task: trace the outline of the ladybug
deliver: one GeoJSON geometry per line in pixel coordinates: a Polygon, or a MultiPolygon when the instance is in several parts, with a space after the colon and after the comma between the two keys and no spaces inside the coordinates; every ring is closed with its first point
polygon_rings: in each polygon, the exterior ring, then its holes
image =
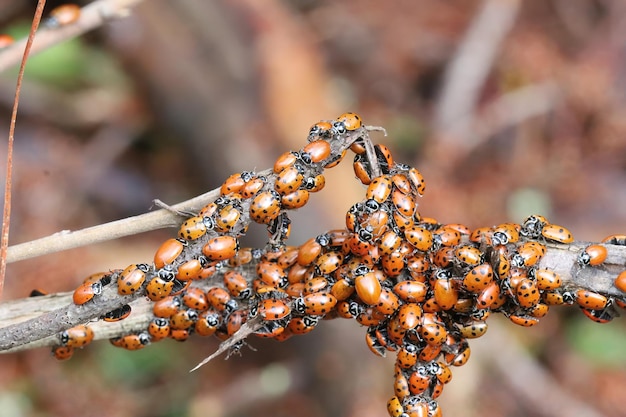
{"type": "Polygon", "coordinates": [[[363,185],[370,185],[372,181],[371,167],[370,166],[364,155],[357,154],[354,158],[353,165],[353,170],[356,177],[363,185]]]}
{"type": "Polygon", "coordinates": [[[355,290],[360,300],[367,305],[373,305],[378,304],[382,290],[380,282],[374,272],[370,271],[356,277],[355,282],[355,290]]]}
{"type": "Polygon", "coordinates": [[[212,336],[216,331],[222,322],[222,317],[216,310],[210,309],[202,312],[199,316],[195,324],[195,332],[201,336],[212,336]]]}
{"type": "Polygon", "coordinates": [[[316,327],[319,322],[319,317],[313,316],[305,316],[301,317],[295,317],[290,320],[287,327],[292,334],[300,335],[308,333],[312,331],[316,327]]]}
{"type": "Polygon", "coordinates": [[[398,399],[403,400],[411,395],[409,388],[408,380],[404,374],[400,371],[395,373],[394,392],[398,399]]]}
{"type": "Polygon", "coordinates": [[[420,335],[428,345],[435,346],[440,346],[445,342],[447,334],[445,327],[438,323],[434,322],[425,322],[419,329],[419,333],[420,335]]]}
{"type": "Polygon", "coordinates": [[[418,226],[412,226],[405,229],[404,234],[407,241],[417,249],[423,252],[429,251],[433,246],[433,238],[432,233],[428,230],[422,227],[418,226]]]}
{"type": "Polygon", "coordinates": [[[413,372],[409,378],[409,389],[412,395],[417,395],[421,394],[427,390],[430,385],[431,379],[430,375],[424,366],[420,366],[413,372]]]}
{"type": "Polygon", "coordinates": [[[443,384],[449,383],[452,379],[452,373],[449,367],[444,363],[439,361],[435,363],[431,364],[429,371],[436,376],[437,380],[443,384]]]}
{"type": "Polygon", "coordinates": [[[168,296],[154,303],[153,308],[153,313],[156,317],[167,318],[171,317],[177,312],[178,312],[182,304],[181,299],[177,296],[168,296]]]}
{"type": "Polygon", "coordinates": [[[399,298],[390,290],[386,288],[383,288],[380,295],[378,302],[375,306],[376,309],[383,314],[390,316],[397,310],[400,304],[399,298]]]}
{"type": "Polygon", "coordinates": [[[258,306],[258,312],[264,320],[280,320],[286,318],[291,312],[291,308],[286,302],[282,300],[269,299],[261,300],[258,306]]]}
{"type": "Polygon", "coordinates": [[[526,308],[531,308],[535,306],[539,301],[541,295],[537,286],[536,281],[532,280],[528,278],[522,278],[515,289],[515,294],[518,302],[521,307],[526,308]]]}
{"type": "Polygon", "coordinates": [[[465,338],[470,339],[477,338],[482,336],[487,332],[488,326],[486,322],[472,322],[467,325],[458,325],[459,330],[461,335],[465,338]]]}
{"type": "Polygon", "coordinates": [[[318,276],[307,281],[303,289],[304,294],[310,294],[327,290],[330,285],[328,280],[322,276],[318,276]]]}
{"type": "Polygon", "coordinates": [[[339,122],[341,122],[347,131],[351,131],[356,130],[362,126],[362,119],[357,113],[348,112],[339,116],[336,120],[339,122]]]}
{"type": "Polygon", "coordinates": [[[459,263],[463,266],[476,266],[484,262],[484,256],[482,252],[477,248],[473,246],[469,245],[463,245],[456,248],[455,252],[455,256],[459,263]]]}
{"type": "Polygon", "coordinates": [[[363,227],[369,230],[373,234],[373,239],[377,239],[381,237],[388,229],[389,217],[389,213],[384,210],[377,210],[366,217],[365,221],[361,223],[360,227],[363,227]]]}
{"type": "Polygon", "coordinates": [[[620,234],[615,234],[606,237],[600,242],[604,243],[621,246],[626,246],[626,235],[620,234]]]}
{"type": "Polygon", "coordinates": [[[182,342],[188,339],[190,332],[188,329],[171,329],[170,334],[170,338],[179,342],[182,342]]]}
{"type": "Polygon", "coordinates": [[[525,267],[529,267],[533,266],[538,263],[541,258],[542,258],[546,251],[545,246],[537,242],[525,242],[517,248],[516,252],[513,256],[511,260],[511,265],[520,268],[525,267]]]}
{"type": "Polygon", "coordinates": [[[379,203],[384,203],[388,199],[391,194],[392,188],[392,183],[391,179],[389,175],[383,175],[373,179],[369,185],[366,191],[366,199],[372,199],[379,203]]]}
{"type": "Polygon", "coordinates": [[[278,174],[287,168],[292,167],[298,160],[299,156],[298,152],[288,151],[278,157],[274,164],[273,169],[274,173],[278,174]]]}
{"type": "Polygon", "coordinates": [[[308,203],[310,195],[308,190],[297,190],[289,194],[285,195],[281,198],[281,205],[284,209],[289,210],[293,210],[298,209],[304,207],[308,203]]]}
{"type": "Polygon", "coordinates": [[[410,303],[404,304],[398,309],[397,317],[400,328],[404,330],[411,330],[416,328],[420,323],[421,319],[423,315],[422,309],[419,304],[415,303],[410,303]]]}
{"type": "Polygon", "coordinates": [[[455,366],[462,366],[466,363],[470,356],[471,350],[469,346],[466,341],[461,344],[456,352],[444,354],[444,357],[449,364],[455,366]]]}
{"type": "Polygon", "coordinates": [[[159,317],[154,317],[151,321],[148,326],[147,330],[150,336],[153,341],[158,341],[169,337],[170,333],[170,325],[168,319],[159,317]]]}
{"type": "Polygon", "coordinates": [[[146,293],[149,299],[153,301],[158,301],[165,298],[171,294],[174,288],[174,283],[173,276],[171,280],[165,279],[160,276],[158,276],[151,279],[148,283],[146,287],[146,293]]]}
{"type": "Polygon", "coordinates": [[[302,150],[302,154],[308,154],[312,163],[318,163],[324,160],[330,156],[331,152],[331,147],[328,141],[322,140],[316,140],[306,145],[302,150]]]}
{"type": "Polygon", "coordinates": [[[241,191],[241,196],[245,199],[251,198],[255,195],[262,189],[265,184],[266,178],[264,177],[255,177],[246,182],[243,187],[241,191]]]}
{"type": "Polygon", "coordinates": [[[202,218],[203,217],[211,218],[216,212],[218,208],[218,206],[215,202],[211,202],[205,206],[199,211],[198,216],[202,218]]]}
{"type": "Polygon", "coordinates": [[[54,346],[51,351],[53,356],[58,360],[66,360],[70,359],[73,355],[74,351],[74,348],[69,346],[54,346]]]}
{"type": "Polygon", "coordinates": [[[274,186],[275,191],[282,195],[286,195],[298,190],[304,179],[302,173],[294,166],[290,166],[281,171],[277,176],[274,186]]]}
{"type": "Polygon", "coordinates": [[[379,165],[384,174],[388,174],[390,170],[394,165],[393,157],[388,147],[384,145],[380,144],[375,144],[374,148],[379,165]]]}
{"type": "Polygon", "coordinates": [[[100,281],[83,283],[74,291],[73,296],[73,302],[77,305],[81,305],[86,303],[91,300],[96,296],[102,294],[103,287],[100,281]]]}
{"type": "Polygon", "coordinates": [[[423,254],[414,254],[414,255],[406,259],[406,266],[412,278],[419,281],[423,274],[429,271],[431,267],[430,260],[423,254]]]}
{"type": "Polygon", "coordinates": [[[541,233],[544,238],[549,241],[566,244],[573,242],[574,240],[572,233],[567,229],[561,226],[556,225],[552,224],[546,224],[542,229],[541,233]]]}
{"type": "Polygon", "coordinates": [[[405,400],[404,408],[406,415],[413,417],[422,417],[430,416],[429,412],[428,403],[420,396],[414,396],[405,400]]]}
{"type": "Polygon", "coordinates": [[[196,279],[200,279],[202,273],[204,269],[208,266],[209,262],[205,257],[201,255],[196,259],[191,259],[179,265],[175,277],[177,280],[184,281],[188,281],[196,279]]]}
{"type": "Polygon", "coordinates": [[[411,194],[412,192],[411,183],[407,177],[407,176],[401,173],[394,173],[391,178],[394,186],[396,190],[406,195],[411,194]]]}
{"type": "Polygon", "coordinates": [[[608,301],[607,297],[597,293],[587,290],[581,289],[576,292],[576,302],[582,307],[591,310],[600,310],[607,306],[608,301]]]}
{"type": "Polygon", "coordinates": [[[470,241],[479,244],[485,244],[490,245],[493,243],[491,237],[492,233],[492,229],[489,227],[482,227],[473,230],[470,235],[469,238],[470,241]]]}
{"type": "Polygon", "coordinates": [[[213,287],[207,291],[207,298],[210,304],[213,308],[219,312],[224,312],[229,313],[235,310],[237,306],[237,303],[225,289],[218,287],[213,287]]]}
{"type": "Polygon", "coordinates": [[[240,330],[242,325],[246,322],[247,318],[247,313],[241,310],[234,311],[228,316],[226,324],[227,335],[232,336],[240,330]]]}
{"type": "Polygon", "coordinates": [[[114,346],[123,348],[129,350],[137,350],[141,349],[150,344],[151,340],[150,336],[147,332],[143,332],[138,334],[131,334],[121,337],[110,339],[110,341],[114,346]]]}
{"type": "Polygon", "coordinates": [[[146,279],[146,274],[149,270],[149,266],[146,264],[132,264],[125,268],[118,277],[118,293],[121,295],[130,295],[138,291],[144,283],[146,279]]]}
{"type": "Polygon", "coordinates": [[[14,43],[15,39],[11,36],[6,34],[0,34],[0,49],[3,49],[9,46],[14,43]]]}
{"type": "MultiPolygon", "coordinates": [[[[481,309],[498,308],[493,306],[500,301],[500,286],[496,281],[492,281],[489,285],[479,292],[476,301],[476,308],[481,309]]],[[[502,302],[504,302],[506,298],[502,297],[502,302]]]]}
{"type": "Polygon", "coordinates": [[[323,254],[316,259],[316,271],[318,271],[320,275],[328,275],[332,273],[339,268],[343,262],[344,257],[342,253],[334,251],[330,251],[323,254]]]}
{"type": "Polygon", "coordinates": [[[176,313],[170,318],[170,327],[172,330],[181,329],[187,329],[194,325],[197,320],[199,316],[197,311],[189,309],[191,310],[180,310],[176,313]]]}
{"type": "Polygon", "coordinates": [[[541,291],[552,291],[558,289],[562,284],[562,280],[560,276],[554,271],[549,269],[535,269],[532,273],[535,278],[537,282],[537,288],[541,291]]]}
{"type": "Polygon", "coordinates": [[[242,177],[242,173],[235,173],[230,176],[225,180],[220,189],[220,195],[225,196],[234,193],[240,193],[246,182],[242,177]]]}
{"type": "MultiPolygon", "coordinates": [[[[479,293],[487,287],[493,282],[494,277],[493,270],[490,264],[486,263],[483,263],[471,269],[465,276],[463,280],[463,287],[469,291],[473,293],[479,293]]],[[[466,260],[462,262],[467,263],[466,260]]]]}
{"type": "Polygon", "coordinates": [[[515,324],[520,326],[527,327],[531,327],[539,323],[539,319],[531,316],[515,314],[511,314],[510,316],[509,314],[509,320],[515,324]]]}
{"type": "Polygon", "coordinates": [[[459,297],[458,291],[453,282],[449,278],[443,277],[436,279],[433,285],[433,291],[435,300],[439,306],[443,310],[449,310],[453,308],[457,302],[459,297]]]}
{"type": "Polygon", "coordinates": [[[417,281],[402,281],[393,286],[393,290],[396,295],[405,302],[410,303],[419,303],[423,302],[426,298],[428,287],[425,283],[417,281]]]}
{"type": "Polygon", "coordinates": [[[187,244],[185,240],[179,239],[168,239],[161,245],[157,251],[154,256],[154,265],[157,270],[162,268],[166,265],[170,264],[180,255],[187,244]]]}
{"type": "Polygon", "coordinates": [[[596,310],[592,309],[584,308],[581,307],[582,312],[590,319],[595,322],[603,324],[610,322],[617,314],[608,304],[606,308],[596,310]]]}
{"type": "Polygon", "coordinates": [[[81,9],[78,5],[70,4],[65,4],[55,8],[51,11],[49,16],[45,22],[45,26],[49,28],[54,29],[74,23],[80,18],[81,9]]]}
{"type": "Polygon", "coordinates": [[[262,261],[257,264],[256,269],[256,273],[263,283],[269,286],[276,288],[283,288],[289,283],[286,272],[277,263],[262,261]]]}
{"type": "Polygon", "coordinates": [[[229,232],[234,229],[241,216],[241,212],[236,208],[232,205],[229,204],[221,209],[217,215],[215,219],[215,226],[218,232],[223,233],[229,232]]]}
{"type": "Polygon", "coordinates": [[[410,168],[408,175],[409,180],[417,192],[420,196],[424,195],[426,187],[424,178],[420,172],[415,168],[410,168]]]}
{"type": "Polygon", "coordinates": [[[61,332],[60,337],[61,345],[73,348],[81,348],[85,346],[90,343],[94,339],[94,334],[93,330],[89,327],[85,325],[79,325],[61,332]]]}
{"type": "Polygon", "coordinates": [[[229,259],[235,256],[240,247],[238,241],[235,237],[223,235],[225,236],[219,236],[212,238],[203,246],[202,251],[208,261],[219,261],[229,259]]]}
{"type": "Polygon", "coordinates": [[[521,226],[517,224],[513,223],[505,223],[497,226],[493,228],[493,232],[492,239],[494,240],[494,244],[501,245],[512,244],[518,242],[520,238],[520,234],[521,226]]]}
{"type": "Polygon", "coordinates": [[[402,238],[393,231],[389,230],[381,237],[378,246],[381,255],[387,255],[399,249],[402,244],[402,238]]]}
{"type": "Polygon", "coordinates": [[[264,191],[256,194],[251,203],[249,210],[251,219],[258,223],[264,223],[266,224],[275,219],[280,214],[281,204],[281,197],[279,193],[273,190],[269,191],[264,191]]]}
{"type": "Polygon", "coordinates": [[[394,251],[387,255],[383,255],[381,258],[381,263],[383,270],[388,277],[395,277],[401,274],[404,267],[405,256],[398,251],[394,251]]]}
{"type": "Polygon", "coordinates": [[[529,313],[532,317],[539,318],[545,317],[548,314],[549,310],[549,305],[543,303],[539,303],[533,307],[529,310],[529,313]]]}
{"type": "Polygon", "coordinates": [[[203,311],[209,309],[209,305],[207,297],[202,289],[195,287],[193,288],[189,288],[185,293],[182,298],[183,304],[190,309],[194,309],[199,311],[203,311]]]}
{"type": "Polygon", "coordinates": [[[325,187],[325,178],[323,174],[318,174],[313,177],[306,177],[303,182],[303,188],[311,192],[317,192],[321,190],[325,187]]]}
{"type": "Polygon", "coordinates": [[[223,281],[226,288],[229,292],[231,296],[242,299],[248,299],[252,296],[252,291],[247,281],[241,273],[232,270],[225,273],[223,277],[223,281]]]}
{"type": "Polygon", "coordinates": [[[594,244],[586,247],[580,254],[577,259],[578,264],[582,267],[589,266],[597,266],[602,264],[606,260],[608,253],[606,247],[598,244],[594,244]]]}
{"type": "Polygon", "coordinates": [[[408,415],[404,413],[404,409],[398,397],[394,395],[387,403],[387,410],[390,417],[400,417],[408,415]]]}
{"type": "Polygon", "coordinates": [[[283,341],[293,336],[293,333],[287,329],[285,321],[277,320],[279,321],[269,321],[264,323],[262,327],[257,330],[254,334],[259,337],[266,338],[272,338],[276,340],[283,341]]]}
{"type": "Polygon", "coordinates": [[[392,219],[393,219],[392,223],[399,231],[404,233],[407,229],[415,224],[413,218],[406,217],[401,214],[397,211],[393,211],[392,215],[392,219]]]}
{"type": "Polygon", "coordinates": [[[311,141],[315,137],[325,137],[330,136],[330,131],[332,127],[331,123],[327,121],[320,121],[312,126],[309,131],[308,140],[311,141]]]}
{"type": "Polygon", "coordinates": [[[616,288],[623,292],[626,292],[626,271],[622,271],[614,280],[614,284],[616,288]]]}
{"type": "Polygon", "coordinates": [[[419,361],[425,362],[429,362],[436,359],[440,354],[442,350],[442,345],[433,346],[435,345],[427,345],[422,348],[418,356],[419,361]]]}
{"type": "Polygon", "coordinates": [[[462,236],[460,232],[448,226],[444,226],[440,228],[433,232],[433,238],[436,246],[439,247],[443,246],[446,247],[454,247],[460,244],[462,236]]]}
{"type": "Polygon", "coordinates": [[[415,344],[405,343],[400,349],[397,354],[396,364],[400,367],[404,369],[408,369],[413,367],[416,365],[418,357],[418,348],[415,344]]]}
{"type": "Polygon", "coordinates": [[[306,315],[318,316],[325,315],[333,309],[337,303],[337,299],[333,295],[329,293],[324,293],[323,292],[319,293],[309,294],[302,297],[302,302],[304,303],[305,309],[304,310],[306,315]]]}
{"type": "Polygon", "coordinates": [[[121,307],[111,311],[105,314],[100,318],[107,322],[114,322],[122,320],[126,318],[131,314],[132,310],[131,305],[126,304],[121,307]]]}
{"type": "Polygon", "coordinates": [[[520,234],[525,237],[533,239],[536,239],[540,237],[544,226],[549,224],[548,220],[544,217],[540,215],[531,215],[525,219],[521,227],[520,234]]]}

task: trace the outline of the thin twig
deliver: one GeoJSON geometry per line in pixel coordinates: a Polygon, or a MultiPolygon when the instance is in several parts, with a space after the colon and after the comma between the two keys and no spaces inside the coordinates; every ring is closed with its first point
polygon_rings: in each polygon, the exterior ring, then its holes
{"type": "Polygon", "coordinates": [[[13,162],[13,153],[14,137],[19,100],[25,67],[28,59],[33,42],[35,34],[39,25],[45,4],[45,0],[39,0],[38,3],[22,58],[18,75],[14,101],[13,106],[7,148],[7,160],[4,199],[4,205],[2,225],[2,236],[0,240],[0,300],[2,297],[6,270],[7,260],[6,262],[10,228],[11,208],[12,174],[13,162]]]}
{"type": "MultiPolygon", "coordinates": [[[[143,0],[96,0],[81,9],[81,13],[79,18],[76,22],[62,26],[58,28],[42,30],[33,44],[32,49],[32,55],[45,50],[51,46],[80,35],[101,26],[106,22],[114,19],[127,16],[130,9],[140,3],[143,0]]],[[[18,63],[26,44],[26,40],[19,40],[5,49],[0,54],[0,72],[5,70],[13,66],[18,63]]]]}
{"type": "MultiPolygon", "coordinates": [[[[76,231],[64,231],[39,239],[9,247],[7,257],[7,263],[19,261],[65,250],[120,238],[154,230],[170,227],[177,227],[185,219],[171,211],[163,209],[103,224],[76,231]]],[[[199,196],[171,206],[172,208],[182,211],[196,212],[205,205],[215,200],[219,195],[219,189],[215,189],[199,196]]]]}

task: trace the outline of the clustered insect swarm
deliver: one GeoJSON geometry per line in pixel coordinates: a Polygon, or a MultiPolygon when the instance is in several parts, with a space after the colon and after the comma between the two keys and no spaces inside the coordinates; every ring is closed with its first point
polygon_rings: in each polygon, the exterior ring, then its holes
{"type": "MultiPolygon", "coordinates": [[[[566,287],[556,271],[538,267],[549,243],[570,244],[574,240],[571,232],[539,215],[530,216],[521,224],[509,223],[472,230],[461,224],[442,224],[419,213],[417,200],[425,193],[425,181],[418,169],[396,162],[386,145],[373,145],[359,115],[347,113],[332,121],[317,122],[309,131],[308,144],[299,151],[286,152],[277,159],[271,172],[242,172],[229,176],[221,187],[221,196],[181,224],[177,238],[167,239],[156,252],[153,264],[132,264],[125,269],[92,275],[74,292],[74,303],[85,304],[97,297],[105,286],[116,283],[119,295],[145,294],[153,303],[153,318],[145,330],[110,340],[115,345],[133,351],[168,337],[181,341],[194,334],[231,341],[247,323],[255,323],[252,334],[281,341],[313,330],[322,318],[351,318],[367,328],[365,339],[370,350],[378,357],[395,352],[394,395],[388,402],[389,416],[441,416],[437,399],[452,378],[451,367],[464,365],[470,357],[469,339],[483,336],[488,330],[487,319],[493,313],[501,313],[520,326],[533,326],[548,313],[550,306],[577,303],[587,317],[599,323],[610,321],[625,304],[622,299],[584,289],[566,287]],[[340,163],[349,147],[355,154],[353,165],[356,178],[367,187],[364,200],[354,204],[345,215],[346,228],[328,231],[296,247],[284,243],[292,231],[288,211],[305,206],[311,194],[325,187],[324,170],[340,163]],[[267,225],[268,241],[264,248],[240,248],[238,238],[246,233],[250,221],[267,225]]],[[[62,332],[52,353],[59,359],[68,359],[75,348],[86,346],[93,338],[93,331],[82,325],[62,332]]],[[[608,255],[605,246],[598,244],[586,247],[578,256],[578,268],[600,267],[608,255]]],[[[124,319],[130,314],[127,305],[102,317],[107,321],[124,319]]],[[[602,243],[626,245],[626,235],[608,236],[602,243]]],[[[615,288],[626,293],[626,271],[615,278],[615,288]]],[[[243,341],[236,342],[230,349],[239,350],[243,341]]]]}

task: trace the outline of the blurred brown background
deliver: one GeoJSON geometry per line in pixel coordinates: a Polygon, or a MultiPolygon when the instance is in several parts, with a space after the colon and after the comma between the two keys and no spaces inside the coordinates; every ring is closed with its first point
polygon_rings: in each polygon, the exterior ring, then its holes
{"type": "MultiPolygon", "coordinates": [[[[146,0],[127,17],[31,59],[23,90],[17,127],[11,241],[16,244],[67,229],[75,230],[147,211],[155,197],[172,204],[216,187],[232,172],[268,168],[283,151],[303,147],[310,124],[351,110],[360,113],[367,124],[385,126],[390,136],[375,138],[391,148],[397,160],[416,165],[427,179],[427,192],[421,203],[421,214],[474,227],[521,220],[530,213],[544,213],[552,222],[568,226],[578,240],[601,240],[606,234],[626,232],[626,5],[622,0],[472,1],[394,1],[234,0],[228,1],[146,0]]],[[[392,390],[393,358],[377,359],[365,346],[363,329],[351,321],[321,323],[314,333],[280,343],[251,339],[255,351],[243,349],[243,357],[215,361],[191,375],[186,372],[216,348],[216,343],[195,337],[183,344],[167,340],[139,352],[124,352],[102,341],[76,354],[72,361],[57,363],[46,349],[0,357],[0,416],[211,416],[383,416],[392,390]]],[[[440,400],[445,416],[473,416],[626,416],[623,393],[626,388],[624,320],[601,326],[590,322],[575,308],[556,310],[533,329],[519,329],[502,320],[474,344],[471,361],[455,373],[440,400]]],[[[9,265],[4,299],[24,297],[34,288],[68,292],[88,274],[150,259],[160,242],[175,231],[156,232],[9,265]]],[[[327,229],[343,226],[343,212],[362,196],[363,188],[354,178],[349,160],[328,172],[326,189],[295,215],[291,240],[295,245],[327,229]]],[[[0,0],[0,31],[24,35],[36,4],[21,0],[0,0]]],[[[0,131],[7,132],[16,72],[0,73],[0,131]]],[[[248,245],[261,244],[264,234],[245,238],[248,245]]]]}

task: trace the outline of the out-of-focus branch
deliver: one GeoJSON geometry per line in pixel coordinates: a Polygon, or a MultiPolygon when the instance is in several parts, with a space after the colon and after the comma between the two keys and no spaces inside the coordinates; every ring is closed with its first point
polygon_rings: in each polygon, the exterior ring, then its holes
{"type": "MultiPolygon", "coordinates": [[[[131,8],[138,4],[143,0],[96,0],[81,9],[81,13],[79,18],[76,22],[52,29],[52,28],[39,31],[33,45],[31,54],[35,54],[51,46],[80,35],[101,26],[107,21],[118,18],[127,16],[131,8]]],[[[0,72],[17,64],[21,59],[26,42],[26,38],[15,42],[0,53],[0,72]]]]}
{"type": "Polygon", "coordinates": [[[459,146],[463,148],[473,147],[468,141],[480,92],[489,73],[500,45],[512,27],[520,6],[520,0],[486,0],[482,8],[472,23],[456,54],[447,68],[443,82],[443,88],[440,95],[435,113],[434,126],[439,135],[444,147],[459,146]]]}
{"type": "Polygon", "coordinates": [[[490,329],[479,349],[472,350],[487,362],[494,362],[505,384],[509,385],[519,398],[531,409],[535,415],[546,417],[570,416],[603,417],[604,415],[588,404],[562,390],[552,376],[525,351],[510,333],[506,326],[501,325],[497,320],[489,325],[490,329]]]}

